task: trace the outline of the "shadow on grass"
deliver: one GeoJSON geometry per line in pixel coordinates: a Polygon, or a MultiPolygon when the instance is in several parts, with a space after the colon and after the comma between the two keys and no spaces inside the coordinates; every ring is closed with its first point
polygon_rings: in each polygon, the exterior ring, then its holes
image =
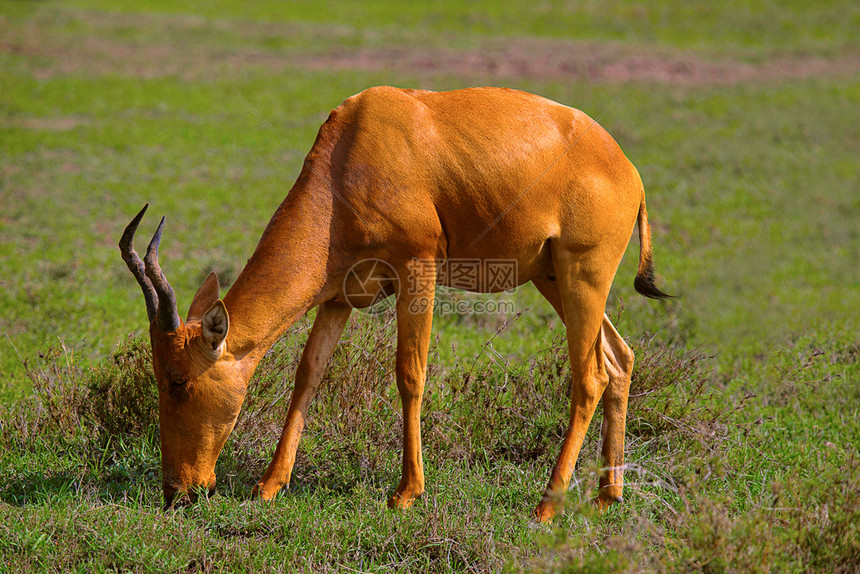
{"type": "Polygon", "coordinates": [[[82,474],[71,471],[48,472],[38,471],[17,476],[14,480],[7,480],[0,489],[0,500],[9,505],[21,507],[47,503],[83,497],[105,503],[113,503],[123,500],[149,500],[158,491],[156,482],[137,478],[123,478],[115,476],[94,475],[90,473],[82,474]]]}
{"type": "MultiPolygon", "coordinates": [[[[134,502],[143,507],[162,508],[163,504],[159,472],[147,471],[142,474],[132,475],[118,469],[98,473],[88,472],[82,473],[71,470],[29,472],[7,479],[0,487],[0,502],[18,508],[65,503],[79,499],[91,503],[113,504],[134,502]]],[[[282,489],[277,498],[282,500],[297,499],[335,499],[353,496],[358,492],[372,491],[374,496],[383,501],[393,494],[397,481],[396,473],[384,471],[368,473],[357,464],[339,470],[311,468],[294,477],[289,488],[282,489]]],[[[226,476],[219,476],[219,485],[210,497],[213,501],[222,500],[238,505],[252,501],[252,489],[258,480],[232,469],[226,476]]]]}

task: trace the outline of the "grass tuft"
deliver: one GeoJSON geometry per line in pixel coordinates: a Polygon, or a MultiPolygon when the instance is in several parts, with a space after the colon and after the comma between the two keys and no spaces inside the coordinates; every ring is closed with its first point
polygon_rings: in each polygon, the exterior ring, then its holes
{"type": "Polygon", "coordinates": [[[126,339],[118,344],[109,358],[86,370],[80,366],[63,343],[40,354],[38,362],[26,364],[26,373],[33,386],[33,399],[29,404],[36,413],[29,431],[34,433],[51,432],[68,439],[82,432],[104,436],[119,435],[125,438],[143,436],[158,428],[157,386],[152,369],[151,353],[148,340],[139,337],[126,339]]]}

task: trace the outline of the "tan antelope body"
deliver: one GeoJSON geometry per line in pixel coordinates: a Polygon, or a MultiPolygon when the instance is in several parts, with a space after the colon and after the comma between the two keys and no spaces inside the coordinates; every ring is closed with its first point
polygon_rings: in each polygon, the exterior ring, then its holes
{"type": "MultiPolygon", "coordinates": [[[[262,356],[288,327],[311,308],[320,306],[299,365],[284,431],[267,471],[254,490],[254,495],[270,500],[289,481],[308,407],[353,307],[372,304],[378,292],[396,295],[397,338],[396,379],[403,406],[403,475],[388,505],[407,508],[424,489],[420,431],[420,412],[431,329],[435,283],[451,281],[437,272],[447,260],[506,261],[516,266],[515,286],[531,280],[566,324],[573,381],[570,423],[545,495],[534,512],[540,521],[552,518],[567,487],[586,431],[601,396],[605,414],[602,455],[607,468],[601,477],[600,503],[621,500],[625,418],[633,354],[603,313],[610,286],[638,219],[641,247],[636,289],[648,297],[666,297],[653,284],[649,227],[641,178],[610,135],[584,113],[532,94],[506,89],[484,87],[440,93],[379,87],[356,94],[332,112],[319,132],[298,179],[268,225],[252,257],[222,302],[214,273],[198,289],[184,324],[179,318],[173,293],[156,260],[161,224],[142,263],[131,247],[143,211],[129,224],[119,246],[145,294],[159,395],[164,493],[167,505],[194,485],[215,488],[214,464],[237,418],[249,380],[262,356]],[[406,282],[417,262],[429,262],[430,281],[406,282]]],[[[477,291],[498,290],[484,281],[474,286],[477,291]]]]}

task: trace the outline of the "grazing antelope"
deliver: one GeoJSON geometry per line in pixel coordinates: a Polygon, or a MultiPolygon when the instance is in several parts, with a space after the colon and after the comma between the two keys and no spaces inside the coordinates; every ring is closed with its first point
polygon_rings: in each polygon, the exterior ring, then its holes
{"type": "Polygon", "coordinates": [[[331,113],[319,132],[296,183],[271,219],[255,251],[231,289],[220,300],[217,276],[210,274],[195,295],[184,323],[179,316],[174,294],[157,261],[163,217],[142,261],[133,248],[133,237],[147,206],[128,225],[119,244],[124,259],[142,289],[146,300],[155,374],[158,382],[164,498],[168,506],[195,485],[215,489],[215,462],[237,419],[249,381],[259,361],[282,333],[313,306],[319,309],[299,364],[284,430],[268,468],[252,495],[271,500],[289,481],[309,405],[352,310],[394,293],[397,324],[396,380],[403,407],[402,476],[388,506],[406,508],[424,491],[420,415],[432,321],[435,284],[452,284],[438,269],[448,260],[516,262],[515,283],[498,288],[480,281],[474,291],[498,291],[531,281],[556,310],[566,327],[573,382],[569,425],[546,491],[534,512],[539,521],[549,520],[558,510],[598,401],[604,404],[602,455],[605,465],[597,501],[602,505],[622,499],[622,471],[626,409],[633,354],[603,313],[610,286],[637,221],[641,248],[635,290],[650,298],[668,297],[654,285],[650,235],[642,180],[611,136],[584,113],[538,96],[510,89],[479,88],[442,92],[375,87],[349,98],[331,113]],[[431,281],[415,281],[408,290],[399,279],[413,273],[415,262],[430,262],[431,281]],[[368,260],[385,262],[360,281],[354,271],[368,260]],[[360,291],[370,297],[350,297],[360,291]]]}

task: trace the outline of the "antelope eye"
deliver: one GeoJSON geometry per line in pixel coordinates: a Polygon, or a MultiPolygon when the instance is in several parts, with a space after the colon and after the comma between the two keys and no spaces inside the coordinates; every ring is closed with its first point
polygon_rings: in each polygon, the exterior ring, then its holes
{"type": "Polygon", "coordinates": [[[184,370],[172,365],[166,369],[165,378],[171,387],[179,387],[185,385],[189,379],[184,370]]]}
{"type": "Polygon", "coordinates": [[[175,387],[178,386],[182,386],[188,383],[188,377],[176,377],[178,378],[174,378],[170,379],[170,384],[175,387]]]}

